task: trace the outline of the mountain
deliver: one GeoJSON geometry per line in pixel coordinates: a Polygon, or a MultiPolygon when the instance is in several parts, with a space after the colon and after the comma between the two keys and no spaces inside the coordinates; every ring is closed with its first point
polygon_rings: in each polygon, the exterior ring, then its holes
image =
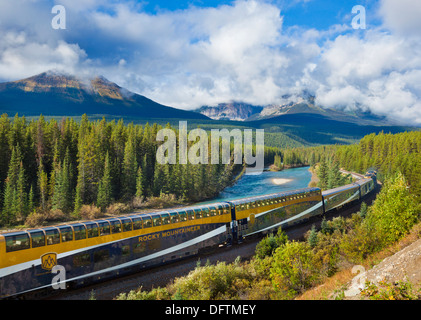
{"type": "Polygon", "coordinates": [[[203,106],[195,111],[215,120],[231,120],[240,121],[245,120],[252,116],[252,115],[260,113],[264,108],[260,106],[255,106],[239,102],[233,102],[231,103],[222,103],[215,107],[207,106],[203,106]]]}
{"type": "Polygon", "coordinates": [[[38,116],[42,114],[46,116],[76,116],[84,114],[122,117],[126,116],[140,118],[172,118],[205,120],[209,118],[204,115],[194,112],[182,110],[162,105],[141,95],[135,94],[100,76],[89,79],[82,79],[72,75],[66,75],[49,71],[19,81],[0,83],[0,113],[16,114],[28,116],[38,116]]]}
{"type": "Polygon", "coordinates": [[[377,116],[369,112],[358,109],[349,112],[337,109],[327,108],[323,108],[315,103],[315,97],[304,91],[299,96],[286,95],[282,97],[282,102],[278,104],[273,104],[262,106],[256,106],[244,103],[235,102],[227,103],[222,103],[215,107],[203,106],[195,111],[202,114],[212,119],[217,120],[255,121],[275,118],[286,115],[297,114],[310,114],[319,115],[329,119],[344,122],[348,122],[363,125],[394,125],[384,117],[377,116]]]}

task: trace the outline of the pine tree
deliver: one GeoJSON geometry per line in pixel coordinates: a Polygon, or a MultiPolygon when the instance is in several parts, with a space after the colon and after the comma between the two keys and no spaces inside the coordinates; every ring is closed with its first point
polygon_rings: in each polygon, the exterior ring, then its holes
{"type": "Polygon", "coordinates": [[[327,188],[330,189],[335,188],[341,186],[343,179],[342,180],[342,175],[339,168],[339,164],[338,161],[333,161],[332,165],[328,168],[328,179],[327,188]]]}
{"type": "Polygon", "coordinates": [[[112,201],[112,188],[111,173],[111,169],[109,160],[109,156],[108,152],[107,152],[104,165],[104,173],[102,178],[99,184],[98,190],[97,201],[97,206],[100,207],[103,212],[111,203],[112,201]]]}
{"type": "Polygon", "coordinates": [[[129,137],[125,147],[123,165],[123,177],[122,181],[123,197],[126,201],[132,199],[136,192],[136,179],[138,167],[136,157],[136,153],[134,137],[133,135],[129,137]]]}
{"type": "Polygon", "coordinates": [[[318,233],[316,229],[315,225],[313,225],[310,232],[308,237],[308,241],[309,245],[313,248],[317,245],[318,241],[318,233]]]}
{"type": "Polygon", "coordinates": [[[367,214],[368,209],[367,205],[364,201],[361,203],[360,212],[359,210],[359,215],[363,218],[365,218],[367,214]]]}
{"type": "Polygon", "coordinates": [[[30,214],[34,211],[35,207],[35,198],[34,194],[33,187],[31,184],[30,191],[28,197],[28,213],[30,214]]]}
{"type": "Polygon", "coordinates": [[[64,212],[70,212],[72,208],[72,198],[70,170],[70,164],[68,164],[67,156],[63,164],[59,163],[56,167],[54,192],[52,198],[52,209],[58,209],[64,212]]]}
{"type": "Polygon", "coordinates": [[[44,169],[43,162],[42,158],[41,157],[38,169],[38,188],[40,200],[39,199],[40,204],[40,208],[44,213],[47,209],[48,203],[47,204],[48,198],[48,178],[47,174],[44,169]]]}
{"type": "Polygon", "coordinates": [[[153,192],[154,196],[158,196],[160,195],[163,188],[165,182],[164,180],[165,176],[162,165],[158,163],[156,163],[155,168],[153,184],[153,192]]]}
{"type": "Polygon", "coordinates": [[[322,157],[319,167],[318,174],[319,179],[319,183],[318,184],[320,188],[324,190],[327,189],[328,183],[328,168],[327,164],[326,159],[325,157],[322,157]]]}
{"type": "Polygon", "coordinates": [[[137,172],[136,183],[136,197],[139,198],[143,197],[144,195],[144,182],[142,170],[141,166],[140,165],[137,172]]]}
{"type": "Polygon", "coordinates": [[[3,203],[4,203],[1,220],[3,224],[13,224],[24,219],[27,213],[27,194],[25,191],[25,175],[22,161],[21,160],[21,154],[19,146],[17,146],[12,149],[12,156],[9,165],[8,175],[5,184],[4,199],[3,203]]]}
{"type": "Polygon", "coordinates": [[[16,219],[19,221],[23,221],[28,214],[27,199],[27,194],[25,190],[26,183],[25,174],[23,166],[23,163],[21,162],[19,167],[18,182],[17,180],[16,191],[17,196],[16,203],[16,219]]]}

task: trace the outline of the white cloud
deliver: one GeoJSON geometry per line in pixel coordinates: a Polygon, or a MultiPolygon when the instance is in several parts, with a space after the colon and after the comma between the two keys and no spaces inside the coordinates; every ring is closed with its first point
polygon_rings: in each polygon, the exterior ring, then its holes
{"type": "Polygon", "coordinates": [[[380,8],[379,12],[384,21],[384,25],[394,31],[402,35],[410,35],[421,36],[421,1],[407,0],[380,0],[380,8]]]}
{"type": "Polygon", "coordinates": [[[240,0],[213,8],[191,7],[185,10],[161,11],[155,14],[144,13],[141,4],[131,1],[121,3],[111,0],[49,0],[18,0],[0,2],[0,79],[14,80],[52,69],[78,73],[90,72],[103,75],[122,86],[164,104],[187,109],[235,100],[260,105],[278,103],[285,94],[296,94],[305,89],[317,94],[317,101],[324,106],[350,109],[360,107],[404,123],[421,124],[421,30],[421,3],[409,0],[380,0],[378,15],[383,25],[374,26],[369,23],[366,30],[352,30],[349,23],[333,25],[327,30],[307,29],[297,26],[287,28],[283,27],[283,16],[276,1],[240,0]],[[56,4],[65,5],[67,14],[67,29],[59,31],[51,29],[51,8],[56,4]]]}

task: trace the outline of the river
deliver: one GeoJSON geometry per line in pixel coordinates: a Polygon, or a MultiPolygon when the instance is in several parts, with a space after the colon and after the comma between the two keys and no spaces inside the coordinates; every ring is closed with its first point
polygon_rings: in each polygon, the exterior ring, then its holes
{"type": "Polygon", "coordinates": [[[217,202],[218,201],[225,201],[248,197],[293,190],[307,187],[311,180],[311,174],[309,171],[309,167],[301,167],[279,171],[265,171],[259,175],[244,175],[237,181],[235,185],[228,187],[221,192],[219,196],[212,200],[201,203],[201,204],[217,202]]]}

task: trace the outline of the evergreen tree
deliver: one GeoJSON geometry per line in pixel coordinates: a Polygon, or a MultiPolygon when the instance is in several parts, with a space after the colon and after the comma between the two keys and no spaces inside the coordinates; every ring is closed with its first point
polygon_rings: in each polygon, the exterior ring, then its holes
{"type": "Polygon", "coordinates": [[[359,215],[363,218],[365,218],[367,214],[368,209],[367,205],[364,201],[361,203],[360,212],[359,210],[359,215]]]}
{"type": "Polygon", "coordinates": [[[139,198],[143,197],[144,195],[144,182],[142,170],[141,166],[140,165],[137,172],[136,183],[136,197],[139,198]]]}
{"type": "Polygon", "coordinates": [[[47,204],[48,198],[48,177],[46,172],[45,172],[42,158],[41,158],[39,163],[38,172],[38,188],[40,200],[39,199],[40,207],[41,211],[44,212],[47,210],[48,202],[47,204]]]}
{"type": "Polygon", "coordinates": [[[153,185],[153,192],[154,196],[158,196],[160,195],[162,190],[165,183],[165,174],[163,170],[163,165],[156,163],[155,167],[153,185]]]}
{"type": "Polygon", "coordinates": [[[109,155],[107,151],[104,167],[104,173],[102,178],[99,184],[98,190],[97,201],[97,206],[101,208],[102,212],[103,211],[111,204],[112,200],[111,170],[109,160],[109,155]]]}
{"type": "Polygon", "coordinates": [[[318,186],[323,190],[327,189],[328,183],[328,166],[325,157],[322,157],[319,167],[318,173],[319,181],[318,186]]]}
{"type": "Polygon", "coordinates": [[[19,170],[18,179],[16,187],[16,197],[17,195],[16,204],[16,217],[18,221],[24,221],[25,217],[28,215],[27,198],[27,192],[25,191],[26,181],[25,177],[25,173],[22,162],[20,162],[19,170]]]}
{"type": "Polygon", "coordinates": [[[22,221],[25,217],[27,213],[27,194],[25,191],[25,175],[22,161],[21,160],[21,154],[19,146],[17,146],[12,149],[12,154],[9,166],[8,174],[5,183],[4,199],[3,203],[4,203],[1,220],[3,224],[8,225],[13,223],[16,221],[22,221]]]}
{"type": "Polygon", "coordinates": [[[138,167],[136,158],[136,154],[135,141],[134,136],[130,136],[128,140],[125,147],[123,166],[123,187],[122,185],[123,193],[123,199],[129,200],[133,198],[136,193],[136,179],[138,167]]]}
{"type": "Polygon", "coordinates": [[[318,241],[318,236],[317,238],[318,233],[314,224],[311,229],[310,233],[308,237],[308,241],[309,245],[313,248],[317,245],[318,241]]]}
{"type": "Polygon", "coordinates": [[[328,178],[327,187],[328,189],[332,189],[341,186],[344,181],[341,174],[338,161],[334,161],[328,169],[328,178]]]}
{"type": "Polygon", "coordinates": [[[28,197],[28,213],[30,214],[34,211],[35,207],[35,197],[33,189],[33,187],[31,184],[30,191],[28,197]]]}
{"type": "Polygon", "coordinates": [[[64,212],[70,212],[72,208],[72,193],[71,188],[70,165],[66,156],[63,165],[59,164],[56,168],[55,181],[55,185],[54,192],[52,198],[52,208],[61,210],[64,212]]]}

